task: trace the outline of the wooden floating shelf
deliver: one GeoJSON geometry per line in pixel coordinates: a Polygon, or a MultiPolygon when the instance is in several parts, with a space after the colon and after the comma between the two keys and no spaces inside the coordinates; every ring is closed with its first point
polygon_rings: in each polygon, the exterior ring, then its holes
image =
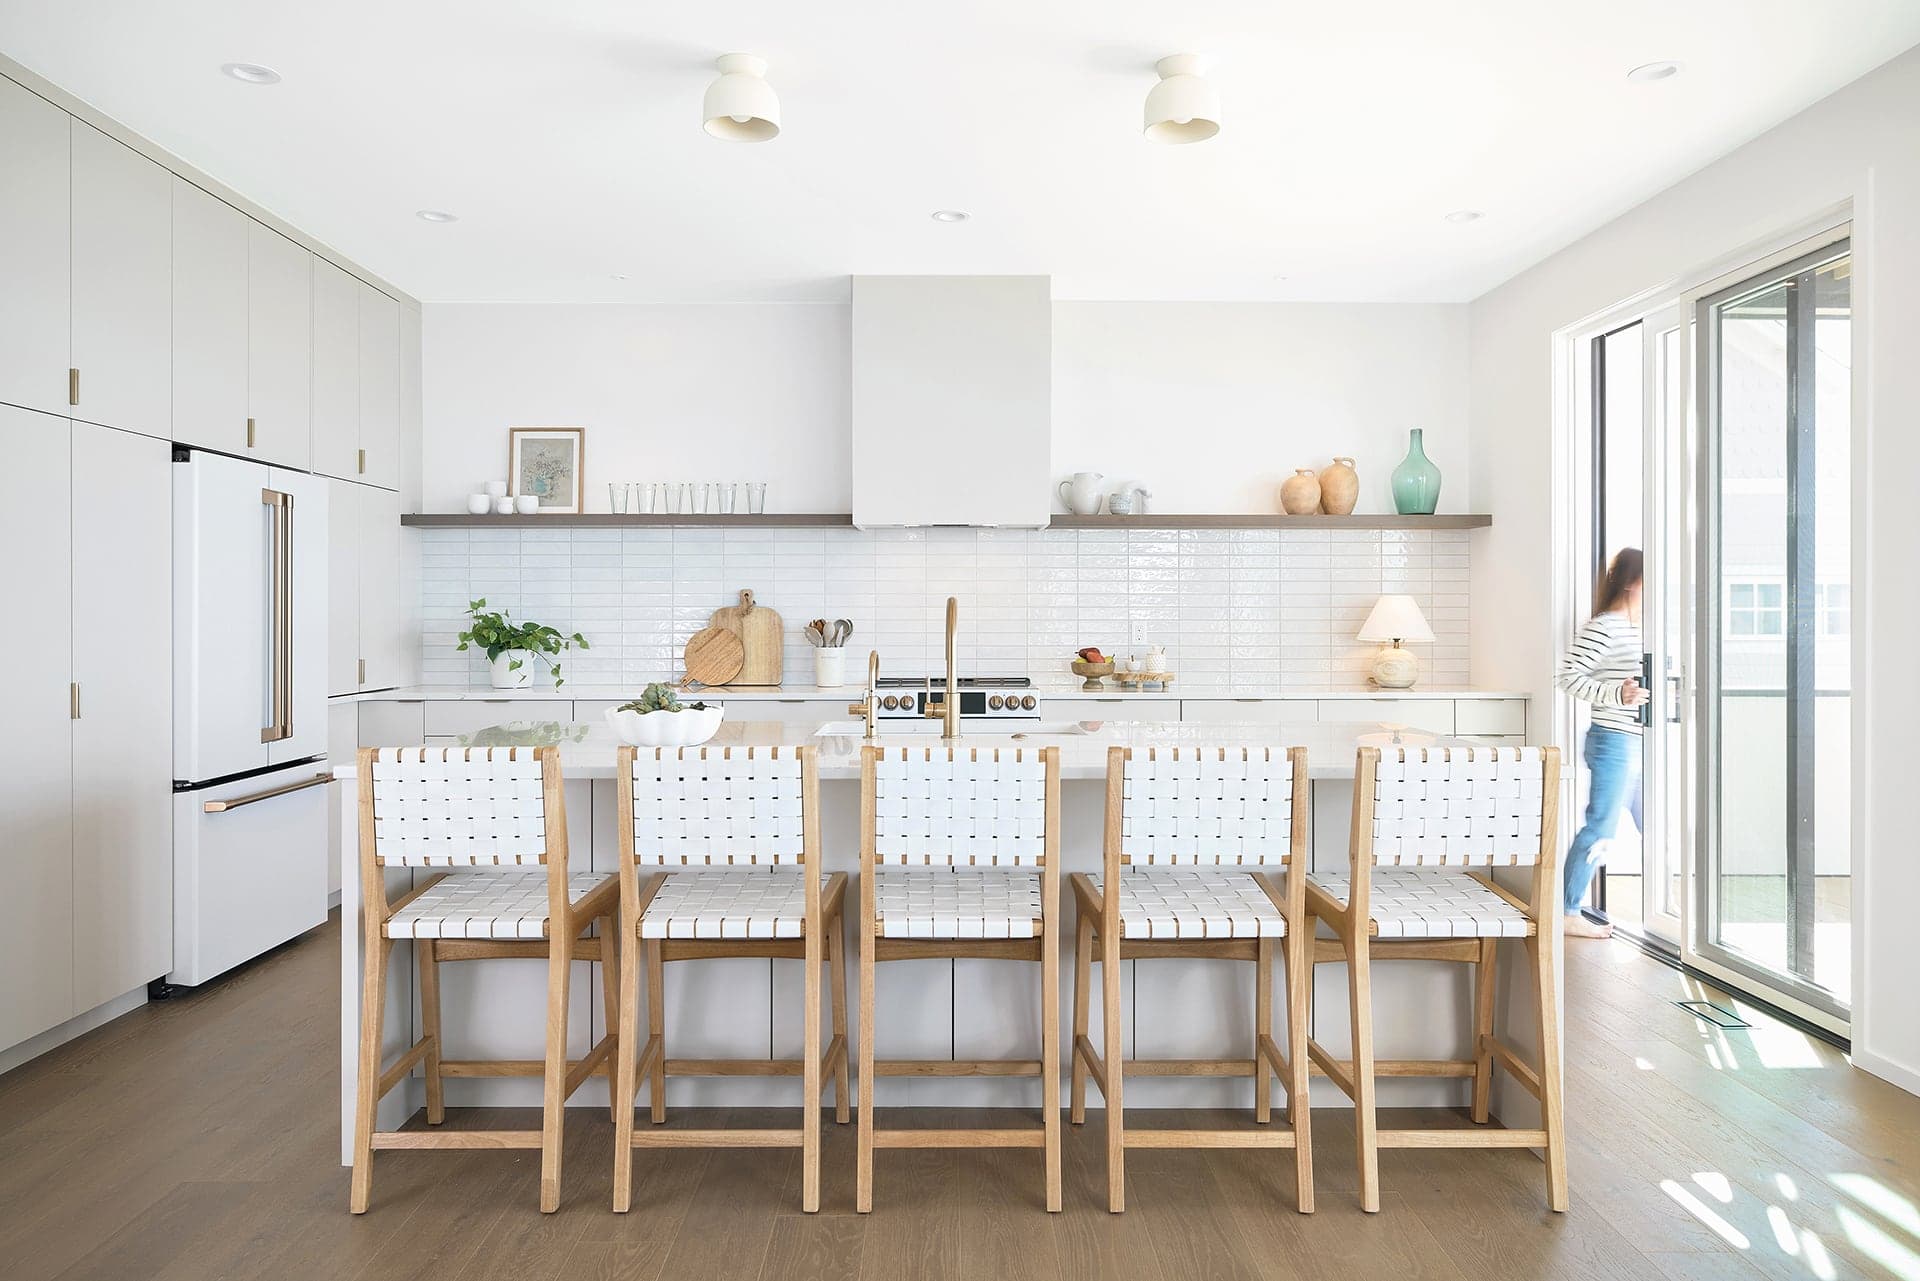
{"type": "MultiPolygon", "coordinates": [[[[1490,526],[1491,515],[1460,514],[1418,515],[1376,514],[1293,516],[1274,514],[1158,514],[1117,516],[1104,514],[1092,516],[1053,515],[1049,528],[1070,530],[1085,529],[1466,529],[1490,526]]],[[[629,514],[607,513],[520,515],[449,513],[409,513],[401,515],[402,526],[518,528],[563,527],[819,527],[852,528],[852,516],[842,513],[689,514],[629,514]]]]}
{"type": "Polygon", "coordinates": [[[628,514],[610,513],[511,515],[487,514],[402,514],[402,526],[435,527],[489,527],[510,528],[579,527],[852,527],[851,515],[840,513],[693,514],[628,514]]]}
{"type": "Polygon", "coordinates": [[[1108,529],[1112,528],[1181,529],[1465,529],[1491,526],[1490,514],[1447,514],[1425,515],[1370,514],[1293,516],[1281,514],[1151,514],[1143,515],[1056,515],[1051,518],[1052,529],[1108,529]]]}

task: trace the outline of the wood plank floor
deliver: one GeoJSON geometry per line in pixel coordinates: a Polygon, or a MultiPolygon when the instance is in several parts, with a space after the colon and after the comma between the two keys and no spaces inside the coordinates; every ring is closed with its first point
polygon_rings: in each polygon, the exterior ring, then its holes
{"type": "MultiPolygon", "coordinates": [[[[330,925],[204,992],[137,1011],[0,1079],[0,1278],[56,1278],[516,1278],[1124,1278],[1670,1278],[1674,1279],[1920,1277],[1920,1101],[1849,1067],[1831,1048],[1763,1019],[1749,1032],[1713,1031],[1669,1002],[1704,992],[1621,943],[1576,943],[1569,948],[1568,1074],[1573,1212],[1546,1213],[1539,1162],[1528,1152],[1383,1152],[1383,1213],[1363,1217],[1353,1202],[1352,1125],[1338,1108],[1315,1113],[1319,1212],[1294,1214],[1290,1153],[1137,1151],[1129,1160],[1129,1213],[1105,1213],[1100,1119],[1066,1135],[1066,1213],[1042,1212],[1037,1152],[881,1152],[874,1215],[852,1214],[852,1130],[827,1125],[824,1213],[800,1215],[797,1152],[671,1151],[641,1153],[632,1214],[608,1212],[611,1127],[603,1113],[579,1108],[569,1117],[566,1200],[554,1217],[536,1212],[537,1153],[388,1153],[378,1166],[373,1212],[358,1220],[345,1213],[347,1175],[337,1164],[337,926],[330,925]]],[[[772,1119],[707,1112],[676,1123],[772,1119]]],[[[952,1114],[915,1112],[906,1123],[953,1124],[952,1114]]],[[[1206,1117],[1168,1112],[1158,1124],[1203,1124],[1206,1117]]]]}

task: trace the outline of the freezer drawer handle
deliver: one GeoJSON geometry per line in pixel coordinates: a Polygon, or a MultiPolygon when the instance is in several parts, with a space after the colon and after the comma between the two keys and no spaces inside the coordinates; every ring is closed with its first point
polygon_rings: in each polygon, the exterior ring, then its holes
{"type": "Polygon", "coordinates": [[[321,774],[308,779],[232,799],[207,801],[203,805],[203,812],[211,814],[225,812],[302,790],[327,784],[333,780],[331,775],[321,774]]]}
{"type": "Polygon", "coordinates": [[[272,510],[272,622],[273,628],[271,684],[272,722],[260,730],[260,741],[267,744],[292,738],[292,611],[291,554],[293,495],[280,491],[261,489],[261,502],[272,510]]]}

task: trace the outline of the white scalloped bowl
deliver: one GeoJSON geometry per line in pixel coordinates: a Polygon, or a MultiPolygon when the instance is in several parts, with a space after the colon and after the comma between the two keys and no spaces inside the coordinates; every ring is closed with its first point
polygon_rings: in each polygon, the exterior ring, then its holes
{"type": "Polygon", "coordinates": [[[725,707],[712,705],[702,709],[687,708],[677,712],[657,711],[646,713],[610,708],[604,713],[607,724],[616,737],[626,744],[643,747],[679,747],[703,744],[712,738],[722,723],[725,707]]]}

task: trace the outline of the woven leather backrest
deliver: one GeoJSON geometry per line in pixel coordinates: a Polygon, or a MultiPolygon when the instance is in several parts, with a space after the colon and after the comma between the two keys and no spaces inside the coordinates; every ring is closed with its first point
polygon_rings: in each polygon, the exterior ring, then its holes
{"type": "Polygon", "coordinates": [[[1046,809],[1046,765],[1041,752],[1022,750],[979,751],[941,747],[890,749],[875,765],[875,857],[879,863],[901,865],[1041,865],[1045,863],[1046,809]]]}
{"type": "Polygon", "coordinates": [[[1447,866],[1533,865],[1539,859],[1544,813],[1544,756],[1541,747],[1390,748],[1381,752],[1374,789],[1372,825],[1373,859],[1375,864],[1447,866]]]}
{"type": "Polygon", "coordinates": [[[1239,746],[1135,750],[1123,767],[1122,855],[1135,864],[1282,865],[1290,858],[1293,813],[1293,766],[1283,749],[1239,746]]]}
{"type": "Polygon", "coordinates": [[[378,751],[371,765],[375,857],[382,865],[442,867],[538,864],[548,855],[542,766],[533,749],[408,747],[378,751]]]}
{"type": "Polygon", "coordinates": [[[804,861],[804,810],[802,762],[799,748],[695,748],[637,749],[633,769],[633,847],[635,861],[642,864],[796,864],[804,861]]]}

